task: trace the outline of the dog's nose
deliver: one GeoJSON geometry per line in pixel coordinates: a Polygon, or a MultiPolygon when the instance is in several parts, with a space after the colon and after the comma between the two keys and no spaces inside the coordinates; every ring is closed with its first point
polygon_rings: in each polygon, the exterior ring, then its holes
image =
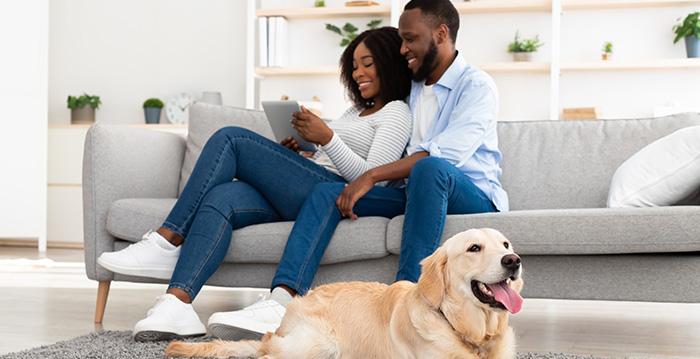
{"type": "Polygon", "coordinates": [[[504,267],[510,270],[514,271],[518,270],[521,264],[521,258],[517,255],[513,254],[509,254],[504,256],[503,255],[501,262],[504,267]]]}

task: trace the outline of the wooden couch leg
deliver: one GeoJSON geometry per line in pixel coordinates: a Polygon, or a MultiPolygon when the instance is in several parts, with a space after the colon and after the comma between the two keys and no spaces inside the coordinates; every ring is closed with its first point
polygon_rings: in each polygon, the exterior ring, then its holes
{"type": "Polygon", "coordinates": [[[95,318],[95,324],[101,324],[103,319],[105,309],[109,292],[111,281],[100,281],[99,283],[96,303],[95,318]]]}

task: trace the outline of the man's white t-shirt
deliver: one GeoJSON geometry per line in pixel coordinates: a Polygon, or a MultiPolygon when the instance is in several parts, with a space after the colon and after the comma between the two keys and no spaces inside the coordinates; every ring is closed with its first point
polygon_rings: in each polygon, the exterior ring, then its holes
{"type": "Polygon", "coordinates": [[[424,84],[421,92],[415,106],[413,128],[412,134],[407,151],[408,156],[417,152],[417,147],[426,140],[426,137],[428,130],[434,121],[438,111],[438,100],[433,88],[433,85],[428,86],[424,84]]]}

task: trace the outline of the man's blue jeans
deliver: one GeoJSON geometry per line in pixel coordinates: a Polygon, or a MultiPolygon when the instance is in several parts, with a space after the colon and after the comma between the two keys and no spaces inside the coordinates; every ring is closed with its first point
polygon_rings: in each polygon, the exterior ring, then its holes
{"type": "MultiPolygon", "coordinates": [[[[193,300],[204,284],[220,265],[228,251],[233,230],[253,224],[295,219],[307,197],[318,183],[334,182],[343,185],[344,179],[300,155],[251,131],[236,127],[225,127],[213,134],[206,144],[181,195],[162,226],[185,238],[177,264],[170,282],[170,287],[183,289],[193,300]]],[[[303,256],[305,252],[299,252],[298,256],[303,256]]]]}
{"type": "MultiPolygon", "coordinates": [[[[405,213],[398,272],[395,280],[406,280],[417,282],[420,272],[420,261],[432,253],[439,245],[447,214],[466,214],[498,211],[489,198],[454,166],[442,159],[434,157],[427,157],[417,161],[410,174],[407,187],[400,189],[375,186],[355,204],[354,213],[360,216],[381,216],[390,218],[405,213]]],[[[271,287],[286,285],[303,295],[308,291],[319,266],[322,257],[341,218],[341,214],[334,203],[344,188],[344,183],[319,183],[306,200],[298,216],[271,287]]]]}

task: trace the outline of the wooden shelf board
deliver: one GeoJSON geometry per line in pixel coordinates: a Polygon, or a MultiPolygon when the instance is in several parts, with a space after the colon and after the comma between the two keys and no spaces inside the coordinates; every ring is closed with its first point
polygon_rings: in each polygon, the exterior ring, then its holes
{"type": "MultiPolygon", "coordinates": [[[[256,68],[256,75],[264,77],[271,76],[322,76],[339,75],[339,68],[336,66],[320,66],[316,67],[290,67],[284,68],[262,67],[256,68]]],[[[496,62],[492,63],[487,63],[476,66],[488,72],[549,72],[549,64],[545,63],[531,62],[496,62]]]]}
{"type": "Polygon", "coordinates": [[[562,62],[561,68],[561,72],[587,71],[626,71],[680,69],[700,69],[700,59],[684,59],[666,59],[652,60],[630,61],[617,61],[613,60],[607,61],[575,62],[562,62]]]}
{"type": "Polygon", "coordinates": [[[281,16],[287,18],[318,18],[341,17],[354,16],[352,17],[367,16],[390,16],[390,6],[379,6],[338,7],[304,8],[287,8],[265,9],[260,9],[256,11],[256,16],[260,17],[281,16]]]}
{"type": "Polygon", "coordinates": [[[314,67],[286,67],[282,68],[278,67],[256,67],[256,74],[263,77],[270,76],[318,76],[339,75],[339,68],[336,66],[318,66],[314,67]]]}
{"type": "Polygon", "coordinates": [[[454,4],[459,13],[465,14],[474,13],[482,13],[527,12],[540,12],[551,11],[551,0],[486,0],[484,1],[462,2],[455,2],[454,4]]]}
{"type": "Polygon", "coordinates": [[[590,10],[613,9],[647,8],[662,7],[687,6],[700,5],[700,0],[562,0],[562,6],[563,10],[590,10]]]}

